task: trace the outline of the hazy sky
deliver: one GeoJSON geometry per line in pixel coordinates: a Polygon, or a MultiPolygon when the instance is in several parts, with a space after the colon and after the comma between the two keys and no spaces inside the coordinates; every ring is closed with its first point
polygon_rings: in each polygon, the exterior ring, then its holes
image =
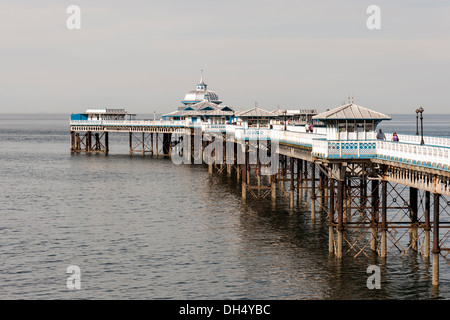
{"type": "Polygon", "coordinates": [[[315,108],[319,111],[339,106],[352,93],[355,103],[385,113],[413,113],[418,106],[423,106],[426,113],[450,113],[450,1],[417,0],[401,1],[345,1],[229,0],[225,1],[185,0],[163,1],[135,0],[125,1],[39,0],[19,1],[0,0],[0,107],[0,112],[50,112],[73,113],[84,111],[88,107],[125,107],[128,111],[138,113],[164,113],[176,110],[187,91],[194,89],[200,78],[200,70],[204,69],[204,79],[210,89],[217,92],[225,104],[240,109],[252,108],[257,100],[260,107],[270,110],[277,108],[315,108]],[[76,3],[81,9],[81,30],[70,30],[66,27],[67,7],[76,3]],[[381,30],[368,30],[366,7],[376,3],[381,9],[381,30]]]}

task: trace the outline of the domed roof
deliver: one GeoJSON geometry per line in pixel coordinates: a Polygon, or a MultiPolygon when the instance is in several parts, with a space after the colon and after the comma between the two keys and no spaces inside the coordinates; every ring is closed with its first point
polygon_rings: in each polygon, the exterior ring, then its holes
{"type": "Polygon", "coordinates": [[[219,99],[219,95],[215,92],[210,90],[207,90],[207,85],[203,80],[203,76],[201,76],[200,83],[197,84],[196,89],[191,91],[187,92],[183,101],[182,102],[183,104],[188,105],[198,103],[204,100],[208,100],[212,102],[212,103],[219,104],[223,102],[219,99]]]}
{"type": "Polygon", "coordinates": [[[209,90],[194,90],[186,93],[185,97],[182,103],[186,105],[189,104],[194,104],[202,101],[206,99],[216,104],[218,104],[222,103],[219,98],[216,92],[209,90]]]}

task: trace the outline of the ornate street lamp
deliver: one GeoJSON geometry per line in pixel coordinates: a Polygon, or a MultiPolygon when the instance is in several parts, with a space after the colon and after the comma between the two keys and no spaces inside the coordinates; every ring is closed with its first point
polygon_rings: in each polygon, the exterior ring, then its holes
{"type": "Polygon", "coordinates": [[[420,113],[421,130],[421,143],[419,144],[424,145],[423,132],[423,114],[424,110],[421,106],[417,111],[419,112],[417,113],[420,113]]]}
{"type": "Polygon", "coordinates": [[[416,111],[416,135],[419,135],[419,131],[418,120],[419,109],[416,109],[415,113],[416,111]]]}

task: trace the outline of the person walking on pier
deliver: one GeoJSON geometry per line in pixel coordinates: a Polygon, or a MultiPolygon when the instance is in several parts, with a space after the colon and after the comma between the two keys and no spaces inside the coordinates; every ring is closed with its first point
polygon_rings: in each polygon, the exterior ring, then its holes
{"type": "Polygon", "coordinates": [[[305,124],[305,130],[307,134],[310,130],[310,124],[308,123],[305,124]]]}
{"type": "Polygon", "coordinates": [[[382,129],[379,129],[379,133],[378,131],[376,138],[380,140],[386,140],[385,134],[382,132],[382,129]]]}
{"type": "Polygon", "coordinates": [[[396,132],[394,132],[392,137],[392,141],[398,142],[399,141],[398,134],[397,136],[396,132]]]}

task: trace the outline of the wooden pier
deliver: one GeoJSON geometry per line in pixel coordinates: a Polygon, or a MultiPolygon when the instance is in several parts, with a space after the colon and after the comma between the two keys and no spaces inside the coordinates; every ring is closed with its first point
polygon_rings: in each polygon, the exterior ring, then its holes
{"type": "Polygon", "coordinates": [[[372,257],[377,256],[384,263],[391,252],[396,251],[402,255],[419,254],[432,261],[432,285],[439,286],[439,261],[448,262],[450,227],[450,203],[446,198],[450,193],[450,139],[426,137],[423,145],[418,136],[400,135],[400,142],[392,142],[388,133],[385,140],[376,140],[376,128],[381,121],[390,120],[389,116],[350,103],[312,117],[317,123],[313,132],[306,132],[304,126],[294,125],[288,122],[286,115],[262,111],[256,107],[246,113],[228,115],[225,123],[213,123],[185,117],[179,120],[135,120],[111,114],[115,119],[103,119],[100,113],[94,118],[73,118],[70,123],[70,152],[75,153],[108,153],[110,149],[109,132],[120,132],[128,135],[130,156],[134,155],[171,158],[176,163],[206,164],[210,174],[225,174],[240,181],[242,201],[255,198],[265,201],[288,201],[291,208],[307,203],[311,212],[311,219],[315,219],[318,214],[325,214],[329,228],[328,251],[338,259],[342,259],[344,255],[372,257]]]}

